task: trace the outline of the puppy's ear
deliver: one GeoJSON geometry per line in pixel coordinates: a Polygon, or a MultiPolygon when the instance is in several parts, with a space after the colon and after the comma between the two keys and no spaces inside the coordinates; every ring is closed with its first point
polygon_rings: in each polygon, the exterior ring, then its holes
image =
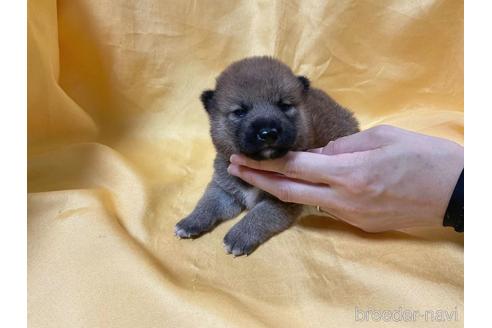
{"type": "Polygon", "coordinates": [[[308,90],[310,86],[310,82],[308,78],[304,76],[297,76],[298,79],[302,84],[304,88],[304,90],[308,90]]]}
{"type": "Polygon", "coordinates": [[[202,103],[207,112],[210,112],[213,106],[214,98],[214,91],[212,90],[207,90],[203,91],[200,97],[202,103]]]}

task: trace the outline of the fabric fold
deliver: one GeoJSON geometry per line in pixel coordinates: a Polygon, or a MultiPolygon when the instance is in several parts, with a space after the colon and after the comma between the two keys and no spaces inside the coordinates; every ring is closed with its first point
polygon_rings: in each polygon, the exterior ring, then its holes
{"type": "Polygon", "coordinates": [[[383,324],[402,327],[463,327],[463,236],[449,229],[417,229],[376,234],[365,233],[340,222],[313,216],[301,219],[292,228],[268,241],[249,257],[232,259],[222,248],[222,238],[238,219],[226,222],[197,240],[177,240],[173,235],[174,225],[192,210],[210,178],[215,153],[209,135],[208,118],[199,101],[200,92],[214,86],[216,76],[231,62],[252,55],[276,56],[355,113],[364,129],[379,124],[389,124],[463,143],[463,1],[419,1],[272,1],[72,0],[30,0],[28,6],[28,320],[31,327],[360,327],[382,326],[369,311],[434,311],[447,311],[451,319],[437,322],[423,316],[383,324]]]}

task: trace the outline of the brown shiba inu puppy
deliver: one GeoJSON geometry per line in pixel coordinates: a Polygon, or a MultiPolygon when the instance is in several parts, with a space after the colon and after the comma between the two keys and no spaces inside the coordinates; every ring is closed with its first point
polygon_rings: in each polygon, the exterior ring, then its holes
{"type": "Polygon", "coordinates": [[[288,66],[270,57],[252,57],[233,63],[218,77],[215,90],[207,90],[202,93],[201,100],[209,116],[212,140],[217,152],[214,164],[214,175],[204,194],[193,211],[176,225],[175,234],[182,238],[193,238],[213,229],[220,222],[235,217],[247,208],[250,212],[225,235],[224,242],[226,251],[236,256],[249,254],[258,246],[272,236],[288,228],[303,211],[303,205],[285,203],[262,191],[227,173],[230,155],[240,153],[257,160],[266,160],[281,157],[291,150],[298,151],[325,146],[329,141],[358,132],[358,123],[350,112],[338,104],[323,91],[311,87],[308,78],[301,76],[295,76],[288,66]]]}

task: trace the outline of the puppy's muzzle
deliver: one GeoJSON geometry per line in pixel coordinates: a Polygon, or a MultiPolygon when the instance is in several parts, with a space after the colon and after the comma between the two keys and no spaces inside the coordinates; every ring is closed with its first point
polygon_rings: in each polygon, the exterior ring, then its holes
{"type": "Polygon", "coordinates": [[[259,160],[266,159],[271,159],[280,157],[286,154],[294,144],[296,136],[296,130],[294,125],[290,123],[287,119],[274,113],[269,117],[258,117],[251,121],[245,123],[239,137],[239,148],[240,152],[251,158],[259,160]]]}

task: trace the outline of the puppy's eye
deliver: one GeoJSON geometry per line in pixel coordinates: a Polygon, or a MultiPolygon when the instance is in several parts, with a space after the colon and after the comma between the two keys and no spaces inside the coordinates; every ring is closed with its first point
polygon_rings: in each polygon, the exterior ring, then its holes
{"type": "Polygon", "coordinates": [[[281,99],[277,104],[277,105],[282,111],[286,111],[293,107],[293,104],[287,101],[283,101],[281,99]]]}
{"type": "Polygon", "coordinates": [[[239,108],[233,111],[232,110],[232,114],[236,117],[240,118],[245,116],[247,114],[248,110],[246,108],[242,107],[243,108],[239,108]]]}

